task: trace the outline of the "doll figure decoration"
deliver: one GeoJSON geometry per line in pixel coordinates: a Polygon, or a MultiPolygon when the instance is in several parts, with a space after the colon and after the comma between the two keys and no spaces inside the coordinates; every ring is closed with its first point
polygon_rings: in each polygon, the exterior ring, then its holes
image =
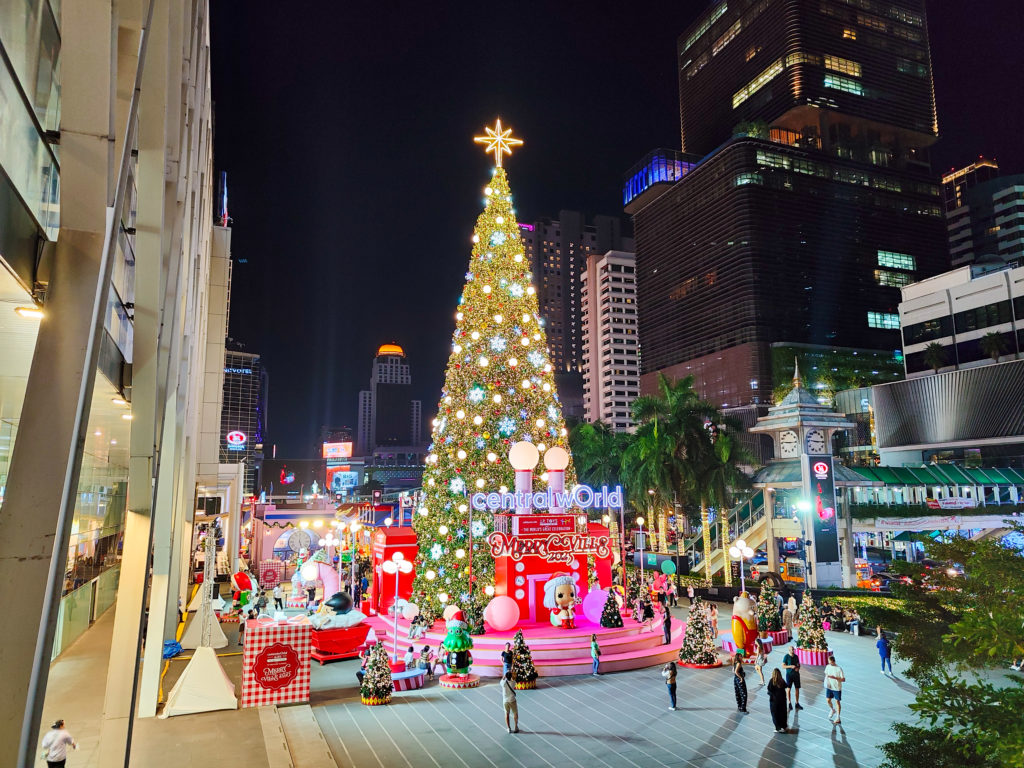
{"type": "Polygon", "coordinates": [[[551,622],[553,626],[565,629],[576,628],[575,620],[576,585],[568,574],[558,573],[545,583],[543,606],[551,611],[551,622]]]}
{"type": "Polygon", "coordinates": [[[456,611],[446,623],[447,633],[440,647],[448,674],[453,675],[463,675],[468,674],[473,659],[469,652],[473,645],[472,639],[468,633],[468,624],[462,611],[456,611]]]}

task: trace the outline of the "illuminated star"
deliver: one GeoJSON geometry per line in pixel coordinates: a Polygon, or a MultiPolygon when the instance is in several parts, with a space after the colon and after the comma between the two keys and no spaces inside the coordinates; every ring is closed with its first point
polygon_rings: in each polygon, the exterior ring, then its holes
{"type": "Polygon", "coordinates": [[[495,154],[495,161],[496,167],[502,167],[502,155],[511,155],[511,147],[523,145],[522,139],[511,138],[512,128],[502,130],[500,119],[497,119],[494,128],[485,127],[486,136],[473,137],[475,143],[487,144],[486,152],[495,154]]]}

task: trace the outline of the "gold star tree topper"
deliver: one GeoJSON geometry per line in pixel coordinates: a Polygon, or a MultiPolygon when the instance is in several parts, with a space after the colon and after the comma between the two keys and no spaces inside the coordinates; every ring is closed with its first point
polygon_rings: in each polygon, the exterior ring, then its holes
{"type": "Polygon", "coordinates": [[[502,155],[511,155],[511,147],[523,145],[523,140],[511,137],[512,128],[503,129],[499,118],[493,128],[485,127],[486,136],[478,136],[473,138],[475,143],[487,144],[486,152],[495,154],[495,163],[498,168],[502,167],[502,155]]]}

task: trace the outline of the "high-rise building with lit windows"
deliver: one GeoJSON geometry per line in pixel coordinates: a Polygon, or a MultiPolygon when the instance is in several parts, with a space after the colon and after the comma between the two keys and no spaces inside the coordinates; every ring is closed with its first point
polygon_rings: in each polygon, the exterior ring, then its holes
{"type": "Polygon", "coordinates": [[[998,166],[994,160],[980,158],[974,163],[943,175],[942,179],[951,262],[954,267],[969,264],[988,265],[993,267],[1024,262],[1024,174],[1000,176],[998,166]]]}
{"type": "Polygon", "coordinates": [[[791,376],[794,353],[814,360],[801,370],[812,386],[831,391],[858,383],[885,381],[902,375],[898,308],[901,285],[941,272],[948,264],[940,189],[929,169],[928,149],[938,134],[923,0],[730,0],[715,3],[677,39],[681,150],[655,150],[629,171],[624,188],[625,210],[634,216],[643,391],[653,391],[658,372],[674,377],[693,375],[698,392],[725,408],[760,406],[772,402],[774,387],[791,376]]]}
{"type": "Polygon", "coordinates": [[[390,343],[379,346],[373,362],[369,389],[359,392],[356,454],[370,457],[378,449],[409,452],[414,448],[422,448],[422,409],[421,400],[411,398],[412,390],[410,367],[406,361],[403,347],[390,343]]]}

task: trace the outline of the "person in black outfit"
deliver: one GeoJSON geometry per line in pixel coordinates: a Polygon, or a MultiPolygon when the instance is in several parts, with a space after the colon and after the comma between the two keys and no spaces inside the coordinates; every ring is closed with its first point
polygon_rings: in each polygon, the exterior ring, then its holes
{"type": "Polygon", "coordinates": [[[777,667],[773,672],[766,688],[768,694],[771,714],[776,732],[785,733],[788,729],[787,694],[788,688],[780,671],[777,667]]]}
{"type": "Polygon", "coordinates": [[[667,603],[662,610],[664,610],[663,625],[662,623],[664,638],[664,644],[669,645],[671,642],[671,626],[672,618],[667,603]]]}
{"type": "Polygon", "coordinates": [[[741,655],[737,653],[733,657],[732,661],[733,667],[733,675],[734,689],[738,710],[740,712],[747,713],[747,700],[748,694],[745,679],[745,672],[741,655]]]}

